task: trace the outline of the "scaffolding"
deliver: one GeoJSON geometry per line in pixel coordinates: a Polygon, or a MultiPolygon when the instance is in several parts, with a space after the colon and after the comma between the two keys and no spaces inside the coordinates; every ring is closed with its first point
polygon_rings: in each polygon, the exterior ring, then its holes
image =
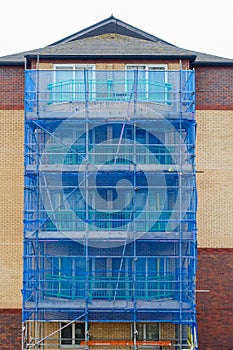
{"type": "Polygon", "coordinates": [[[129,349],[152,348],[197,349],[195,294],[196,258],[196,210],[197,204],[195,166],[195,91],[194,70],[166,71],[164,83],[158,80],[156,70],[150,72],[146,81],[139,70],[123,71],[97,71],[85,69],[79,70],[75,79],[57,80],[55,71],[43,70],[25,70],[25,194],[24,227],[23,320],[23,350],[34,349],[55,349],[68,343],[61,341],[61,334],[73,324],[83,324],[83,337],[71,344],[87,349],[102,347],[109,349],[123,347],[129,349]],[[92,338],[90,323],[129,323],[131,327],[131,337],[126,339],[92,338]],[[167,339],[161,337],[144,339],[140,338],[140,324],[153,324],[174,323],[174,335],[167,339]]]}

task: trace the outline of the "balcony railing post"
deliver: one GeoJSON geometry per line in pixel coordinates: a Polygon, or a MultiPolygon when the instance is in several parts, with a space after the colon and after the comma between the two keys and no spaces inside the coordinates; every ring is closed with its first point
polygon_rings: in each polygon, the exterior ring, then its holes
{"type": "Polygon", "coordinates": [[[36,87],[35,85],[36,89],[35,89],[36,91],[36,112],[38,120],[39,118],[39,73],[40,73],[38,69],[36,71],[36,85],[35,83],[36,87]]]}
{"type": "Polygon", "coordinates": [[[89,94],[88,83],[88,70],[86,69],[84,69],[84,80],[85,96],[85,108],[88,113],[88,111],[89,94]]]}
{"type": "Polygon", "coordinates": [[[138,70],[136,70],[138,69],[134,70],[134,81],[133,88],[134,104],[134,113],[136,113],[137,105],[137,100],[138,84],[138,70]]]}
{"type": "Polygon", "coordinates": [[[179,92],[178,107],[179,116],[181,119],[182,115],[182,70],[179,70],[179,92]]]}

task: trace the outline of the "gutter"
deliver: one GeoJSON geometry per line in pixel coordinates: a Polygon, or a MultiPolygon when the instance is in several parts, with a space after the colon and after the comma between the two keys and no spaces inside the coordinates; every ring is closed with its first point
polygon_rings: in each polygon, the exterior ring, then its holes
{"type": "Polygon", "coordinates": [[[25,62],[23,61],[0,61],[0,66],[24,66],[25,62]]]}
{"type": "MultiPolygon", "coordinates": [[[[121,55],[116,54],[90,55],[91,54],[81,55],[53,55],[39,54],[40,60],[41,59],[51,59],[49,60],[56,59],[68,60],[73,59],[93,59],[97,60],[106,59],[155,59],[175,59],[179,60],[182,59],[187,59],[191,61],[191,63],[195,61],[196,57],[196,55],[144,55],[126,55],[119,54],[121,55]]],[[[25,55],[25,56],[27,60],[37,59],[38,55],[38,54],[27,54],[29,55],[25,55]]]]}
{"type": "Polygon", "coordinates": [[[223,61],[214,62],[206,61],[196,61],[193,63],[193,67],[206,66],[233,66],[233,59],[232,62],[228,61],[229,62],[223,61]]]}

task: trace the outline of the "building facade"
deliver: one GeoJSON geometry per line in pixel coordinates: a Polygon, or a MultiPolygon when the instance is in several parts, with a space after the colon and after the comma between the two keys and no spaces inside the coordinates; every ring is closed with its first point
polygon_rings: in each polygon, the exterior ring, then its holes
{"type": "Polygon", "coordinates": [[[2,265],[0,310],[2,330],[1,349],[141,349],[232,349],[232,279],[233,255],[231,190],[233,179],[232,173],[233,107],[232,92],[233,60],[182,49],[112,17],[39,50],[4,57],[0,59],[1,131],[1,180],[2,202],[1,255],[2,265]]]}

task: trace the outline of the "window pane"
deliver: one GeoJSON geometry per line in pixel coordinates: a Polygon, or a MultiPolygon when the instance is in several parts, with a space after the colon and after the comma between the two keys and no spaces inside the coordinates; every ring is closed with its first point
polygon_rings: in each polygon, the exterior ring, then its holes
{"type": "MultiPolygon", "coordinates": [[[[66,327],[63,330],[62,328],[61,335],[61,344],[72,344],[72,324],[70,324],[70,325],[66,327]]],[[[65,326],[65,323],[62,323],[62,327],[65,326]]]]}
{"type": "Polygon", "coordinates": [[[153,323],[155,324],[146,324],[146,340],[158,340],[159,338],[159,324],[157,323],[153,323]]]}
{"type": "Polygon", "coordinates": [[[144,340],[144,324],[140,323],[138,323],[137,326],[137,340],[144,340]]]}
{"type": "Polygon", "coordinates": [[[146,66],[142,65],[134,65],[136,66],[132,65],[131,66],[127,66],[127,69],[130,70],[145,70],[146,68],[146,66]]]}
{"type": "Polygon", "coordinates": [[[59,82],[68,80],[72,80],[73,76],[73,66],[67,66],[63,67],[56,67],[56,82],[59,82]]]}
{"type": "Polygon", "coordinates": [[[164,103],[165,101],[165,95],[167,92],[167,88],[165,84],[165,71],[162,69],[158,69],[157,71],[155,67],[152,71],[150,69],[148,79],[148,85],[149,99],[155,100],[158,102],[164,103]]]}
{"type": "Polygon", "coordinates": [[[85,325],[83,324],[75,324],[75,342],[76,346],[77,344],[79,345],[81,341],[85,339],[85,325]]]}
{"type": "Polygon", "coordinates": [[[146,78],[146,66],[127,66],[127,91],[133,93],[135,89],[136,93],[137,92],[139,101],[140,100],[144,100],[147,87],[146,78]],[[136,76],[134,72],[134,71],[137,71],[136,76]],[[136,82],[135,80],[136,78],[136,82]]]}
{"type": "Polygon", "coordinates": [[[72,259],[67,257],[61,257],[61,271],[63,275],[67,276],[71,276],[72,274],[72,259]]]}
{"type": "Polygon", "coordinates": [[[56,74],[55,83],[52,90],[53,98],[53,100],[55,100],[59,102],[67,101],[68,100],[72,100],[73,78],[73,66],[67,66],[63,67],[56,67],[56,74]]]}
{"type": "Polygon", "coordinates": [[[137,80],[137,93],[140,100],[144,101],[146,99],[147,85],[148,83],[146,77],[146,71],[140,69],[142,68],[140,66],[139,68],[137,80]]]}
{"type": "Polygon", "coordinates": [[[137,276],[141,276],[139,277],[144,279],[145,278],[146,270],[146,259],[144,258],[138,258],[136,266],[137,276]]]}
{"type": "Polygon", "coordinates": [[[85,99],[85,91],[88,90],[89,98],[92,99],[95,88],[94,77],[94,72],[89,71],[94,67],[77,66],[75,68],[75,80],[74,82],[75,100],[80,100],[85,99]]]}
{"type": "Polygon", "coordinates": [[[148,197],[147,192],[142,190],[141,192],[137,192],[134,199],[134,203],[135,209],[136,211],[140,211],[144,209],[145,207],[146,202],[147,198],[148,197]]]}

